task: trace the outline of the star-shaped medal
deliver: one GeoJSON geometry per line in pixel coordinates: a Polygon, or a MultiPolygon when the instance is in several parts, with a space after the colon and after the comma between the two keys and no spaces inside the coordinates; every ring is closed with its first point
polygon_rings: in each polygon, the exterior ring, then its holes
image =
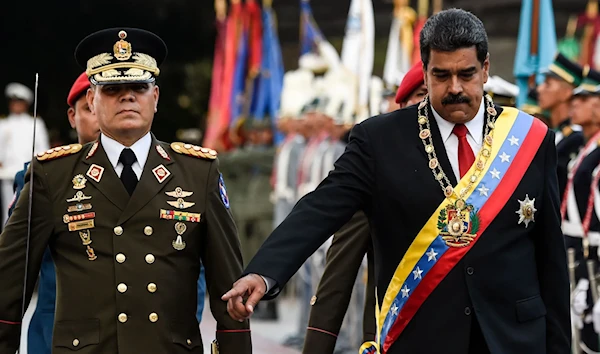
{"type": "Polygon", "coordinates": [[[519,209],[516,212],[519,216],[518,224],[524,223],[527,228],[530,221],[534,223],[534,215],[537,210],[534,205],[535,201],[535,198],[531,199],[531,201],[527,194],[526,197],[523,201],[519,200],[518,201],[520,205],[519,209]]]}

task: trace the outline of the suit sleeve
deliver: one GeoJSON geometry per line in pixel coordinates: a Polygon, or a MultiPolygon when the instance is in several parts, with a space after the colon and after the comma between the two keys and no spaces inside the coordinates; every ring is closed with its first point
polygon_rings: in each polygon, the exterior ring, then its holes
{"type": "MultiPolygon", "coordinates": [[[[21,327],[23,295],[25,271],[28,225],[30,178],[31,168],[25,176],[26,183],[20,195],[15,208],[0,237],[0,279],[2,283],[2,291],[0,291],[0,353],[13,353],[18,349],[21,327]]],[[[43,255],[53,230],[52,218],[48,218],[48,211],[53,209],[42,166],[35,160],[33,164],[34,182],[30,243],[29,264],[27,271],[27,283],[25,303],[29,304],[38,275],[43,255]]]]}
{"type": "Polygon", "coordinates": [[[244,273],[247,274],[254,273],[273,279],[277,285],[276,289],[272,289],[265,297],[267,300],[276,296],[279,291],[312,253],[342,226],[360,209],[364,209],[370,200],[374,183],[374,161],[370,149],[366,129],[361,124],[354,127],[351,139],[344,153],[337,161],[334,169],[326,179],[312,192],[303,197],[296,205],[290,214],[273,232],[265,242],[251,261],[244,273]]]}
{"type": "Polygon", "coordinates": [[[560,225],[560,207],[556,169],[557,158],[553,132],[549,132],[542,146],[546,153],[545,170],[545,184],[543,200],[540,216],[540,220],[535,220],[539,227],[536,236],[536,251],[538,275],[540,282],[541,295],[547,309],[547,336],[547,353],[568,353],[570,349],[571,331],[569,305],[570,300],[568,272],[565,247],[560,225]]]}
{"type": "Polygon", "coordinates": [[[220,183],[221,178],[218,168],[218,159],[211,164],[209,173],[206,193],[207,197],[206,210],[207,235],[201,252],[202,262],[205,269],[206,283],[209,296],[211,311],[217,322],[217,329],[216,336],[221,354],[248,354],[252,353],[249,324],[247,320],[243,322],[237,322],[230,317],[227,312],[227,303],[221,300],[221,296],[229,290],[242,271],[242,258],[237,230],[231,215],[225,194],[221,192],[226,187],[220,183]]]}
{"type": "Polygon", "coordinates": [[[350,221],[334,234],[332,243],[328,251],[325,269],[318,286],[314,303],[311,308],[309,321],[303,349],[303,353],[334,353],[336,340],[349,305],[357,275],[371,240],[368,221],[364,213],[360,212],[354,215],[350,221]]]}

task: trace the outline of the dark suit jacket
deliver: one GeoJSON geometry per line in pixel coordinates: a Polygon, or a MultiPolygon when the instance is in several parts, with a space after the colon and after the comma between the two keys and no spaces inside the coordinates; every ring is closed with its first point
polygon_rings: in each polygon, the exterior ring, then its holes
{"type": "MultiPolygon", "coordinates": [[[[565,249],[560,227],[559,202],[556,172],[556,153],[553,132],[548,131],[539,149],[514,193],[472,249],[441,282],[424,303],[387,354],[428,353],[467,354],[472,318],[475,314],[492,353],[564,354],[570,351],[569,285],[565,249]],[[535,221],[526,228],[518,222],[519,199],[523,200],[526,194],[535,199],[535,221]]],[[[275,279],[280,289],[312,253],[359,210],[364,210],[368,217],[374,239],[376,282],[380,302],[397,266],[416,235],[444,199],[443,192],[428,166],[428,160],[419,136],[416,105],[370,119],[354,127],[350,141],[344,154],[335,164],[335,168],[314,192],[304,197],[265,243],[244,272],[255,273],[275,279]]],[[[432,134],[439,161],[452,183],[456,183],[435,119],[430,117],[432,134]]]]}
{"type": "Polygon", "coordinates": [[[203,353],[203,346],[197,319],[197,284],[201,261],[205,268],[212,313],[217,321],[217,337],[222,354],[252,353],[248,321],[238,322],[228,316],[225,303],[220,298],[230,287],[242,270],[242,259],[236,230],[229,208],[225,205],[219,180],[218,161],[179,154],[168,145],[153,138],[148,157],[139,182],[131,198],[109,162],[101,143],[92,156],[87,156],[93,145],[87,144],[77,153],[43,161],[35,160],[25,178],[26,183],[13,213],[0,237],[0,353],[15,353],[19,342],[29,203],[30,173],[34,174],[30,251],[26,303],[31,297],[45,248],[49,247],[56,267],[57,299],[52,353],[125,354],[203,353]],[[94,227],[89,229],[96,259],[90,260],[79,233],[69,230],[64,217],[95,211],[94,227]],[[172,246],[176,237],[176,220],[161,219],[161,209],[201,214],[199,222],[183,221],[187,228],[181,236],[187,247],[178,251],[172,246]],[[178,199],[165,194],[178,188],[194,193],[183,200],[195,204],[184,210],[166,203],[178,199]],[[91,204],[91,208],[81,213],[67,211],[77,202],[69,201],[79,191],[92,198],[81,203],[91,204]],[[99,183],[86,174],[93,164],[105,168],[99,183]],[[87,180],[83,189],[75,190],[72,178],[81,173],[87,180]],[[162,165],[170,174],[155,174],[152,170],[162,165]],[[160,156],[157,146],[165,150],[169,158],[160,156]]]}

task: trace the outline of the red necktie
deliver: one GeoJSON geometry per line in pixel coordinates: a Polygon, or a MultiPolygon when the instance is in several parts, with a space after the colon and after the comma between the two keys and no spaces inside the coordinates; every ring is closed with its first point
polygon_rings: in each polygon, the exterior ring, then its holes
{"type": "Polygon", "coordinates": [[[475,157],[471,147],[468,142],[466,137],[468,130],[464,124],[456,124],[453,129],[453,133],[457,136],[459,141],[458,146],[458,158],[459,164],[460,178],[462,178],[472,166],[475,160],[475,157]]]}

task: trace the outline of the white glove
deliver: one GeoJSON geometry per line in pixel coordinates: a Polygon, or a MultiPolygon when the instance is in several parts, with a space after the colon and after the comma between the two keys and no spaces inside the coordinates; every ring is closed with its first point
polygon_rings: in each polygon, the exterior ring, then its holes
{"type": "Polygon", "coordinates": [[[589,281],[586,279],[581,279],[578,283],[572,294],[571,317],[572,322],[575,328],[581,330],[583,327],[583,312],[588,308],[587,299],[587,291],[589,287],[589,281]]]}
{"type": "Polygon", "coordinates": [[[597,301],[593,308],[593,315],[592,313],[593,318],[593,322],[594,330],[596,333],[600,333],[600,301],[597,301]]]}

